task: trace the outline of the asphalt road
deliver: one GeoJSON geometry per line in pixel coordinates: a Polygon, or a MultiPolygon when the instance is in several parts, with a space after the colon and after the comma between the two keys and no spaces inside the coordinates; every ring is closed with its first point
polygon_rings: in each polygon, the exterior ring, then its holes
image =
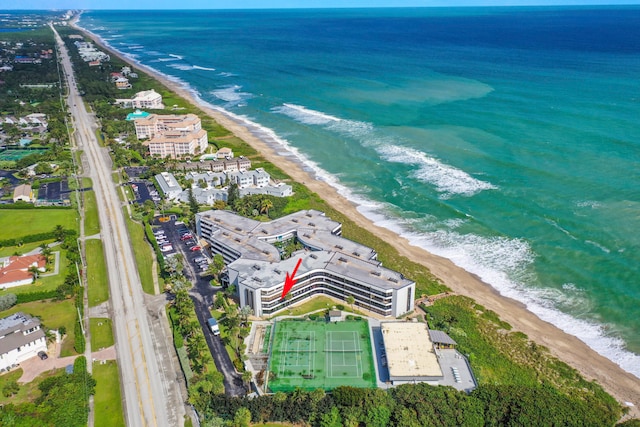
{"type": "Polygon", "coordinates": [[[217,368],[224,376],[225,394],[233,396],[244,396],[246,392],[241,376],[237,373],[220,337],[213,335],[208,328],[207,320],[210,316],[209,308],[212,304],[215,293],[221,291],[220,287],[213,288],[209,282],[209,278],[201,278],[192,259],[202,256],[200,252],[192,253],[181,239],[174,224],[170,223],[159,224],[165,231],[167,237],[177,251],[183,255],[185,267],[184,271],[185,275],[194,285],[189,292],[194,304],[199,323],[203,329],[205,338],[217,368]]]}
{"type": "Polygon", "coordinates": [[[67,50],[59,35],[52,26],[59,46],[60,56],[69,87],[68,101],[74,124],[76,141],[87,157],[88,166],[85,170],[90,174],[96,196],[101,226],[101,233],[108,272],[118,365],[120,372],[126,423],[130,427],[182,425],[168,405],[167,396],[173,380],[170,374],[162,369],[155,351],[143,298],[141,285],[121,207],[111,176],[111,160],[106,149],[100,147],[95,135],[95,118],[88,113],[76,87],[74,74],[67,50]]]}

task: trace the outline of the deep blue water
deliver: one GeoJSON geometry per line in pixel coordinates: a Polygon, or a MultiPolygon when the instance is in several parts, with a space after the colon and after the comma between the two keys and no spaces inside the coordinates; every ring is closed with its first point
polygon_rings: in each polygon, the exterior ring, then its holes
{"type": "Polygon", "coordinates": [[[205,101],[251,123],[255,131],[281,145],[281,153],[299,157],[318,178],[327,180],[360,205],[359,209],[377,222],[408,238],[411,242],[450,259],[490,283],[503,294],[519,300],[544,319],[577,336],[628,371],[640,376],[640,203],[638,164],[640,157],[640,7],[609,8],[505,8],[140,12],[94,12],[83,14],[80,24],[97,34],[116,49],[188,86],[205,101]]]}

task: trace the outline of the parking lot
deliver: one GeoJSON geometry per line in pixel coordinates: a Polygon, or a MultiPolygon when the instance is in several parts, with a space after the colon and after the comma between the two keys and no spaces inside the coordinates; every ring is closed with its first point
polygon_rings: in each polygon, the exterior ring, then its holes
{"type": "Polygon", "coordinates": [[[153,231],[157,242],[161,250],[166,258],[179,253],[183,255],[185,267],[190,268],[198,275],[206,271],[209,265],[209,259],[200,246],[194,233],[192,233],[184,223],[177,221],[173,215],[170,220],[166,222],[160,222],[157,218],[153,231]]]}
{"type": "Polygon", "coordinates": [[[131,181],[130,184],[134,194],[135,202],[142,204],[147,200],[151,200],[157,203],[161,200],[158,194],[153,185],[148,183],[144,181],[131,181]]]}

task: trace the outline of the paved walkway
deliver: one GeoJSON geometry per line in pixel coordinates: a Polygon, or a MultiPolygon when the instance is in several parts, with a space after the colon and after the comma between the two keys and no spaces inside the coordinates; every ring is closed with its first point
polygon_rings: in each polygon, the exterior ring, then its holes
{"type": "MultiPolygon", "coordinates": [[[[72,356],[60,358],[52,355],[48,359],[42,360],[38,357],[34,357],[21,363],[19,367],[23,369],[23,374],[18,381],[20,383],[26,383],[30,382],[43,373],[54,369],[63,368],[74,363],[75,359],[79,356],[72,356]]],[[[116,360],[116,354],[115,347],[112,346],[105,349],[91,353],[93,361],[112,360],[116,360]]]]}

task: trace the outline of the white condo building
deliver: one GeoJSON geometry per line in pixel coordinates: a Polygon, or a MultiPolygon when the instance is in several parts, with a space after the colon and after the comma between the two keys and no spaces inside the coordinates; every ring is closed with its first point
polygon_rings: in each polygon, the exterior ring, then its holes
{"type": "Polygon", "coordinates": [[[377,253],[371,248],[341,237],[341,224],[326,217],[323,212],[311,210],[298,212],[270,222],[261,222],[239,216],[225,210],[212,210],[196,214],[196,233],[208,242],[213,253],[222,255],[227,265],[227,284],[236,286],[241,306],[249,305],[257,316],[272,315],[294,304],[320,294],[328,295],[345,301],[351,294],[355,299],[355,305],[387,317],[397,317],[413,310],[415,283],[397,272],[383,267],[381,262],[377,261],[377,253]],[[296,252],[288,259],[282,260],[278,245],[295,238],[304,246],[304,250],[296,252]],[[286,300],[281,298],[287,272],[291,274],[299,259],[301,263],[295,277],[297,281],[286,300]]]}
{"type": "Polygon", "coordinates": [[[162,96],[154,90],[152,89],[147,91],[143,91],[136,93],[135,97],[131,99],[117,99],[115,104],[118,104],[125,108],[152,109],[164,109],[165,107],[162,102],[162,96]]]}
{"type": "Polygon", "coordinates": [[[199,117],[193,114],[181,115],[162,115],[152,114],[148,116],[135,119],[134,122],[136,133],[138,139],[149,139],[143,143],[148,146],[152,156],[168,157],[175,158],[188,155],[194,155],[204,153],[208,146],[208,138],[207,133],[201,126],[201,121],[199,117]]]}

